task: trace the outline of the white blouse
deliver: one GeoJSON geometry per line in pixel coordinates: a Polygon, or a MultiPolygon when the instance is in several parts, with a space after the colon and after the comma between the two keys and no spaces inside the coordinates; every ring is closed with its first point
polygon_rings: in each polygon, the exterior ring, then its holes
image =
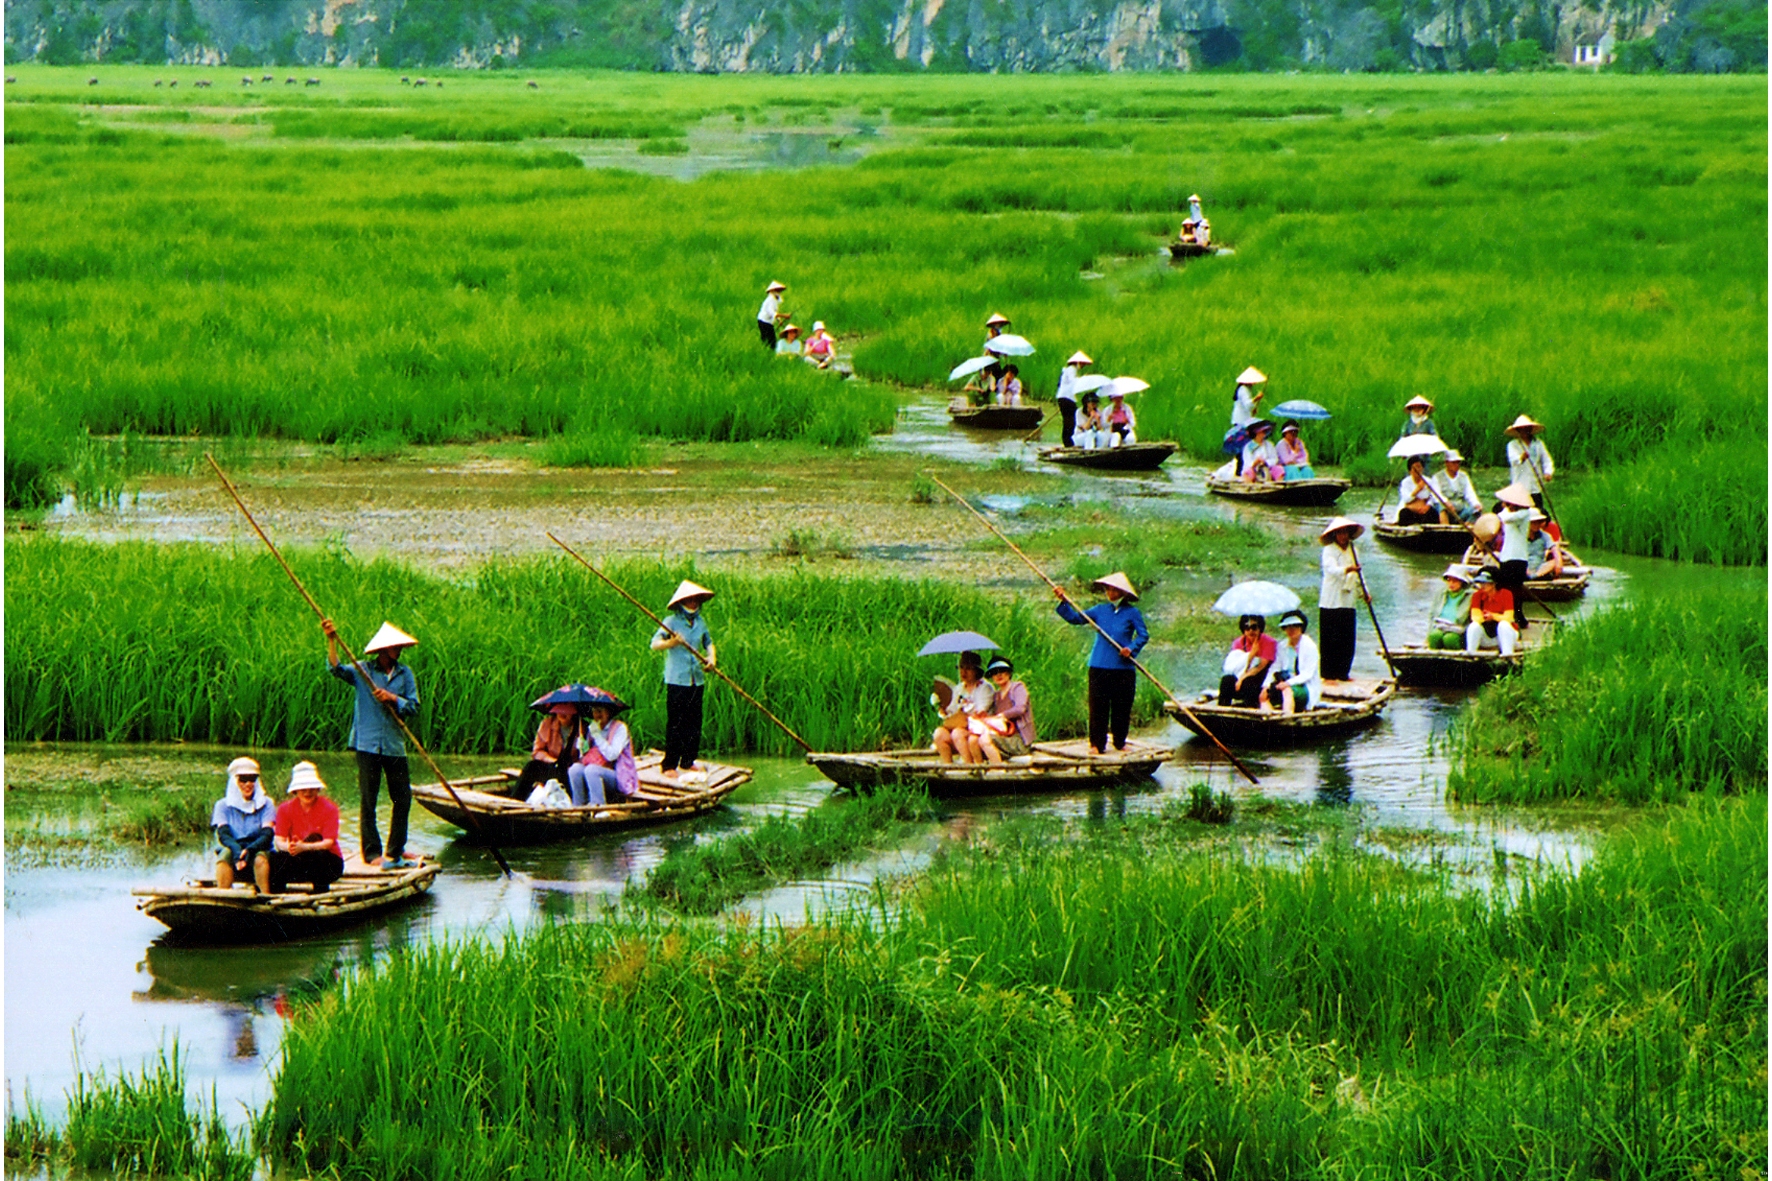
{"type": "Polygon", "coordinates": [[[1355,568],[1357,558],[1351,545],[1345,550],[1332,542],[1323,546],[1321,557],[1322,576],[1319,594],[1319,609],[1340,609],[1356,607],[1358,601],[1359,576],[1355,568]]]}

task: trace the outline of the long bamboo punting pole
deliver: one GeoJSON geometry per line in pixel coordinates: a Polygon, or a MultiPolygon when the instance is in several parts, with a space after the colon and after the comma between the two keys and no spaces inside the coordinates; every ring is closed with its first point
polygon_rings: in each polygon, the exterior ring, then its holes
{"type": "MultiPolygon", "coordinates": [[[[1426,481],[1426,486],[1431,496],[1453,517],[1462,525],[1476,543],[1483,545],[1483,540],[1475,531],[1469,522],[1464,521],[1434,486],[1431,479],[1426,481]]],[[[1549,614],[1553,622],[1561,622],[1556,612],[1546,601],[1522,584],[1522,590],[1549,614]]]]}
{"type": "MultiPolygon", "coordinates": [[[[680,636],[678,637],[706,670],[718,676],[743,698],[755,707],[808,753],[815,751],[812,746],[759,701],[742,688],[725,672],[710,662],[702,652],[680,636]]],[[[545,535],[575,560],[617,592],[661,628],[669,630],[663,619],[649,609],[635,597],[550,532],[545,535]]]]}
{"type": "MultiPolygon", "coordinates": [[[[1134,657],[1129,658],[1137,670],[1142,673],[1185,715],[1198,726],[1199,732],[1206,736],[1229,760],[1238,771],[1253,784],[1259,785],[1259,781],[1225,744],[1219,740],[1188,706],[1180,701],[1144,664],[1134,657]]],[[[1062,588],[1045,574],[1029,557],[992,522],[950,487],[932,474],[930,478],[972,514],[1028,566],[1030,570],[1054,591],[1063,596],[1062,588]]],[[[1085,612],[1079,612],[1102,637],[1117,648],[1117,644],[1095,620],[1085,612]]]]}
{"type": "MultiPolygon", "coordinates": [[[[249,511],[234,485],[211,455],[206,452],[205,457],[245,518],[279,564],[302,597],[322,621],[329,618],[249,511]]],[[[457,805],[468,817],[476,835],[480,835],[478,825],[433,757],[413,733],[391,703],[383,702],[384,707],[404,736],[417,750],[457,805]]],[[[334,636],[365,685],[373,685],[366,669],[344,639],[334,636]]],[[[507,878],[514,877],[512,869],[497,847],[487,842],[487,847],[507,878]]]]}

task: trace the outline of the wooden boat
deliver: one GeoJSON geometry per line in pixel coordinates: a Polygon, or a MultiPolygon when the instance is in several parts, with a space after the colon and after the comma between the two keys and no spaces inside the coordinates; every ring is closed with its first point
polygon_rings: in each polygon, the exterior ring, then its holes
{"type": "Polygon", "coordinates": [[[1214,242],[1204,245],[1192,240],[1177,239],[1167,247],[1171,262],[1180,262],[1195,258],[1216,254],[1225,245],[1221,242],[1214,242]]]}
{"type": "Polygon", "coordinates": [[[1171,442],[1129,444],[1110,448],[1050,447],[1039,451],[1039,459],[1045,462],[1088,468],[1097,470],[1134,471],[1155,470],[1180,448],[1177,443],[1171,442]]]}
{"type": "Polygon", "coordinates": [[[1348,480],[1326,477],[1278,482],[1248,482],[1237,479],[1207,478],[1207,492],[1229,498],[1276,505],[1297,506],[1324,506],[1333,504],[1352,485],[1348,480]]]}
{"type": "Polygon", "coordinates": [[[622,802],[563,809],[538,808],[496,790],[514,787],[520,772],[510,768],[498,774],[451,781],[460,804],[439,784],[413,785],[414,799],[433,814],[467,830],[470,838],[478,837],[496,845],[518,845],[587,836],[594,833],[673,822],[705,814],[720,806],[733,791],[753,778],[749,768],[704,762],[706,782],[681,783],[660,774],[662,752],[651,751],[637,759],[639,790],[634,798],[622,802]]]}
{"type": "Polygon", "coordinates": [[[436,861],[421,858],[415,868],[390,872],[371,869],[348,871],[327,890],[317,892],[305,883],[292,884],[283,892],[263,896],[243,883],[225,890],[216,886],[213,879],[197,879],[179,887],[135,889],[138,910],[166,925],[176,935],[202,942],[270,942],[295,939],[354,924],[384,910],[412,902],[428,891],[442,867],[436,861]]]}
{"type": "Polygon", "coordinates": [[[1555,578],[1526,580],[1524,584],[1528,604],[1535,600],[1541,602],[1566,602],[1576,600],[1584,596],[1591,581],[1591,572],[1587,567],[1565,565],[1562,574],[1555,578]]]}
{"type": "Polygon", "coordinates": [[[1037,406],[974,406],[962,399],[957,399],[949,405],[950,418],[955,425],[971,429],[1006,430],[1031,430],[1041,424],[1044,412],[1037,406]]]}
{"type": "Polygon", "coordinates": [[[1516,671],[1530,648],[1524,644],[1517,648],[1513,656],[1502,656],[1497,650],[1486,650],[1473,654],[1458,650],[1431,649],[1422,644],[1390,647],[1390,660],[1400,685],[1413,688],[1466,688],[1479,686],[1499,676],[1516,671]]]}
{"type": "Polygon", "coordinates": [[[1199,722],[1189,718],[1174,701],[1165,703],[1165,712],[1198,735],[1202,724],[1224,744],[1268,746],[1311,742],[1356,730],[1375,723],[1395,693],[1398,683],[1390,678],[1355,681],[1325,685],[1318,707],[1290,714],[1266,713],[1246,707],[1218,705],[1216,690],[1201,693],[1195,701],[1187,704],[1199,722]]]}
{"type": "Polygon", "coordinates": [[[1401,525],[1377,515],[1374,520],[1373,533],[1378,539],[1414,552],[1462,555],[1471,543],[1471,533],[1464,524],[1443,524],[1401,525]]]}
{"type": "Polygon", "coordinates": [[[997,767],[986,764],[942,764],[932,748],[865,753],[808,753],[806,761],[839,786],[865,789],[889,783],[921,782],[936,796],[986,795],[1094,789],[1146,780],[1175,753],[1171,747],[1128,738],[1126,751],[1092,756],[1084,738],[1065,742],[1035,743],[1032,754],[1012,759],[997,767]]]}

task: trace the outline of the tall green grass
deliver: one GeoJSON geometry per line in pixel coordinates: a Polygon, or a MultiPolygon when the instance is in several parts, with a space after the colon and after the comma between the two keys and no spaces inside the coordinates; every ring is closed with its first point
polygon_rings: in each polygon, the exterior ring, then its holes
{"type": "Polygon", "coordinates": [[[433,946],[354,977],[291,1023],[263,1134],[276,1156],[297,1168],[355,1177],[640,1176],[1084,1178],[1111,1177],[1525,1178],[1735,1176],[1765,1156],[1766,813],[1764,796],[1655,818],[1610,840],[1581,874],[1550,870],[1483,897],[1379,857],[1329,849],[1295,870],[1174,844],[1155,857],[1173,820],[1145,817],[1081,843],[993,843],[954,856],[889,918],[836,917],[789,930],[620,923],[547,928],[502,945],[433,946]]]}
{"type": "MultiPolygon", "coordinates": [[[[268,555],[193,546],[95,545],[36,537],[6,542],[6,731],[11,740],[204,741],[312,749],[340,746],[349,730],[350,691],[328,675],[318,625],[268,555]]],[[[926,735],[930,677],[952,665],[914,655],[931,634],[978,627],[1002,644],[1031,686],[1045,734],[1073,733],[1083,720],[1083,666],[1088,644],[1041,605],[1004,604],[975,590],[934,582],[825,576],[806,568],[766,576],[695,573],[690,565],[626,560],[607,569],[643,601],[662,605],[682,577],[692,575],[721,592],[708,615],[724,669],[819,749],[875,749],[926,735]]],[[[664,719],[662,664],[647,647],[654,626],[587,572],[563,559],[490,563],[457,583],[389,562],[360,563],[338,552],[290,555],[307,586],[358,646],[386,618],[422,641],[410,654],[423,704],[414,730],[434,750],[464,752],[527,751],[536,721],[527,702],[566,680],[600,683],[636,706],[628,718],[640,743],[660,742],[664,719]]],[[[705,740],[711,750],[797,753],[798,749],[753,708],[715,681],[709,688],[705,740]]]]}
{"type": "Polygon", "coordinates": [[[1680,800],[1693,792],[1765,791],[1767,779],[1766,597],[1764,592],[1710,589],[1654,596],[1615,606],[1560,629],[1555,643],[1526,660],[1519,674],[1488,685],[1459,727],[1449,791],[1455,798],[1480,802],[1524,803],[1573,798],[1609,798],[1635,803],[1680,800]]]}
{"type": "Polygon", "coordinates": [[[1682,443],[1652,449],[1639,458],[1599,468],[1567,491],[1553,487],[1554,506],[1568,535],[1598,547],[1684,561],[1747,566],[1766,566],[1768,540],[1767,497],[1751,478],[1753,466],[1738,443],[1722,439],[1697,445],[1682,443]]]}

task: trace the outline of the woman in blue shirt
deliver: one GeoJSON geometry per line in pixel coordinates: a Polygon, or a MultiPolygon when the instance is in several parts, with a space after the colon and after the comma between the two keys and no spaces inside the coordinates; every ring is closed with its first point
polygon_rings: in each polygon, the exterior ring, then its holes
{"type": "Polygon", "coordinates": [[[1054,588],[1058,601],[1057,614],[1067,622],[1081,627],[1093,620],[1105,634],[1098,633],[1090,656],[1088,672],[1091,753],[1101,755],[1107,748],[1110,731],[1116,748],[1124,752],[1129,729],[1138,673],[1133,660],[1149,640],[1148,630],[1141,613],[1133,604],[1139,597],[1124,572],[1116,572],[1094,581],[1092,586],[1101,590],[1108,600],[1082,613],[1071,604],[1062,588],[1054,588]]]}
{"type": "Polygon", "coordinates": [[[694,653],[701,652],[709,669],[715,665],[715,649],[700,608],[716,593],[684,579],[668,604],[669,611],[651,643],[652,650],[665,652],[664,678],[667,696],[667,723],[661,773],[668,778],[678,778],[680,771],[692,771],[700,749],[705,681],[702,659],[694,653]]]}

